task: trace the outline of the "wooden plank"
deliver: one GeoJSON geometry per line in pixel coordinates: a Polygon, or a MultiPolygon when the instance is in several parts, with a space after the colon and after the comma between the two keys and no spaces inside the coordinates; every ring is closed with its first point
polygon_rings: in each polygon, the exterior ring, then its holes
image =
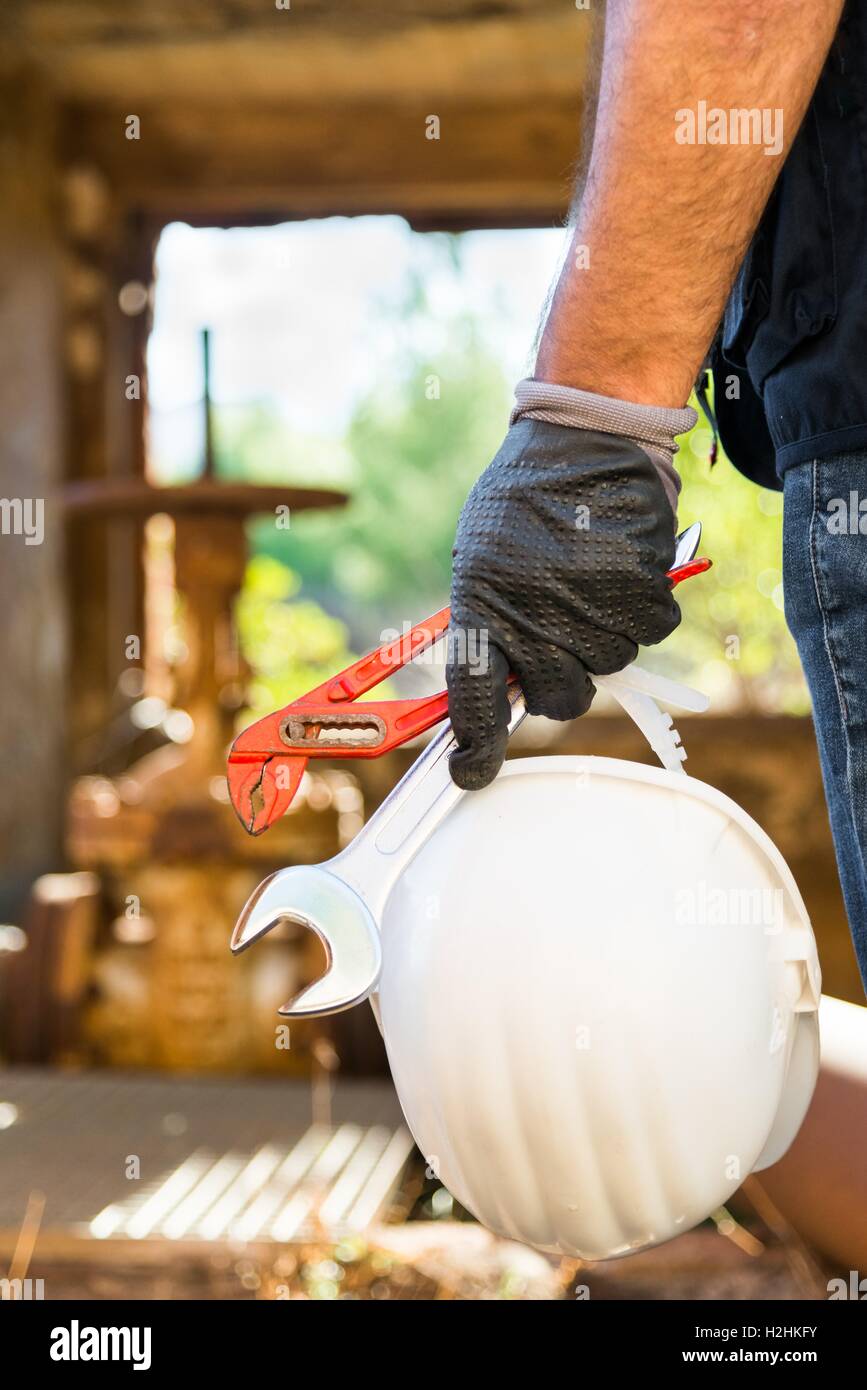
{"type": "Polygon", "coordinates": [[[151,1],[100,15],[93,4],[36,6],[30,1],[18,30],[18,41],[44,61],[58,90],[65,95],[124,100],[128,112],[138,113],[138,103],[198,99],[211,105],[215,92],[231,91],[238,103],[285,98],[367,102],[386,91],[394,102],[426,92],[447,101],[463,93],[513,99],[531,94],[576,92],[582,85],[596,13],[559,0],[443,0],[436,4],[397,0],[373,5],[306,0],[282,11],[273,3],[252,0],[243,8],[233,3],[231,16],[222,6],[151,1]]]}
{"type": "Polygon", "coordinates": [[[66,158],[99,168],[122,204],[144,208],[155,217],[226,222],[377,212],[447,220],[466,213],[547,223],[561,219],[567,207],[580,140],[580,114],[577,99],[561,99],[502,104],[442,104],[439,140],[425,138],[428,105],[366,107],[363,112],[332,106],[285,104],[208,107],[175,102],[142,110],[142,142],[123,140],[123,108],[91,105],[71,108],[66,123],[66,158]]]}
{"type": "MultiPolygon", "coordinates": [[[[112,44],[134,41],[151,42],[161,36],[178,40],[196,35],[234,34],[252,29],[269,34],[284,22],[281,12],[262,5],[261,0],[231,0],[230,4],[202,6],[199,0],[149,0],[146,5],[119,8],[116,0],[79,0],[72,6],[65,0],[16,0],[18,31],[34,42],[63,44],[70,41],[112,44]]],[[[337,24],[360,25],[365,29],[398,29],[432,16],[431,0],[341,0],[337,11],[333,0],[296,0],[290,16],[301,29],[322,28],[330,30],[337,24]]],[[[486,21],[511,16],[557,15],[562,9],[561,0],[437,0],[435,11],[437,22],[452,25],[461,20],[486,21]]]]}

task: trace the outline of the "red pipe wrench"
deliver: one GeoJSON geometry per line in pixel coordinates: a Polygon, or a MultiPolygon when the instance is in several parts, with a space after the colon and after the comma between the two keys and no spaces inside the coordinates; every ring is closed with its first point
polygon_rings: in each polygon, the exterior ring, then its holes
{"type": "MultiPolygon", "coordinates": [[[[443,638],[448,628],[450,611],[447,606],[395,639],[370,652],[333,677],[286,706],[254,722],[235,738],[228,759],[228,785],[232,804],[245,830],[258,836],[287,811],[297,791],[309,759],[374,758],[386,753],[433,727],[448,716],[448,691],[416,699],[360,702],[356,700],[443,638]]],[[[695,557],[702,528],[697,522],[678,537],[674,565],[668,574],[672,587],[710,568],[712,561],[695,557]]]]}

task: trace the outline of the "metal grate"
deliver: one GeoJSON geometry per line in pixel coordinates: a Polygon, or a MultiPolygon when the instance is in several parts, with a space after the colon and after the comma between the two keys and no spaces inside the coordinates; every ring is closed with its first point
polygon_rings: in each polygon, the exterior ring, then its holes
{"type": "Polygon", "coordinates": [[[0,1131],[0,1229],[9,1232],[20,1224],[29,1193],[38,1188],[47,1195],[43,1228],[92,1239],[281,1241],[304,1239],[323,1228],[336,1234],[363,1229],[380,1216],[413,1148],[394,1093],[388,1083],[338,1082],[332,1099],[332,1124],[309,1124],[310,1090],[306,1083],[262,1081],[179,1081],[112,1074],[83,1076],[14,1069],[0,1072],[0,1101],[8,1126],[0,1131]],[[137,1159],[140,1178],[129,1177],[137,1159]]]}

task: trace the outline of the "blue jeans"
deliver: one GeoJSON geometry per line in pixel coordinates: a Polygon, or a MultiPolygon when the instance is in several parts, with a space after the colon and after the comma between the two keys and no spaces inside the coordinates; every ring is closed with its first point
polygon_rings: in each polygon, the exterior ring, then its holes
{"type": "Polygon", "coordinates": [[[834,455],[793,466],[784,475],[783,569],[786,619],[797,644],[809,689],[839,872],[854,945],[864,985],[867,990],[867,710],[867,451],[834,455]]]}

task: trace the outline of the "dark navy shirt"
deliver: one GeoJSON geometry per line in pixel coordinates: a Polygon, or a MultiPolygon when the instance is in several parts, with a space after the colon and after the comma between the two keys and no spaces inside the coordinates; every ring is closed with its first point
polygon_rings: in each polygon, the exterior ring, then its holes
{"type": "Polygon", "coordinates": [[[811,103],[737,277],[711,357],[716,415],[723,447],[738,469],[767,486],[779,488],[783,471],[796,464],[838,452],[867,447],[867,2],[849,0],[811,103]]]}

